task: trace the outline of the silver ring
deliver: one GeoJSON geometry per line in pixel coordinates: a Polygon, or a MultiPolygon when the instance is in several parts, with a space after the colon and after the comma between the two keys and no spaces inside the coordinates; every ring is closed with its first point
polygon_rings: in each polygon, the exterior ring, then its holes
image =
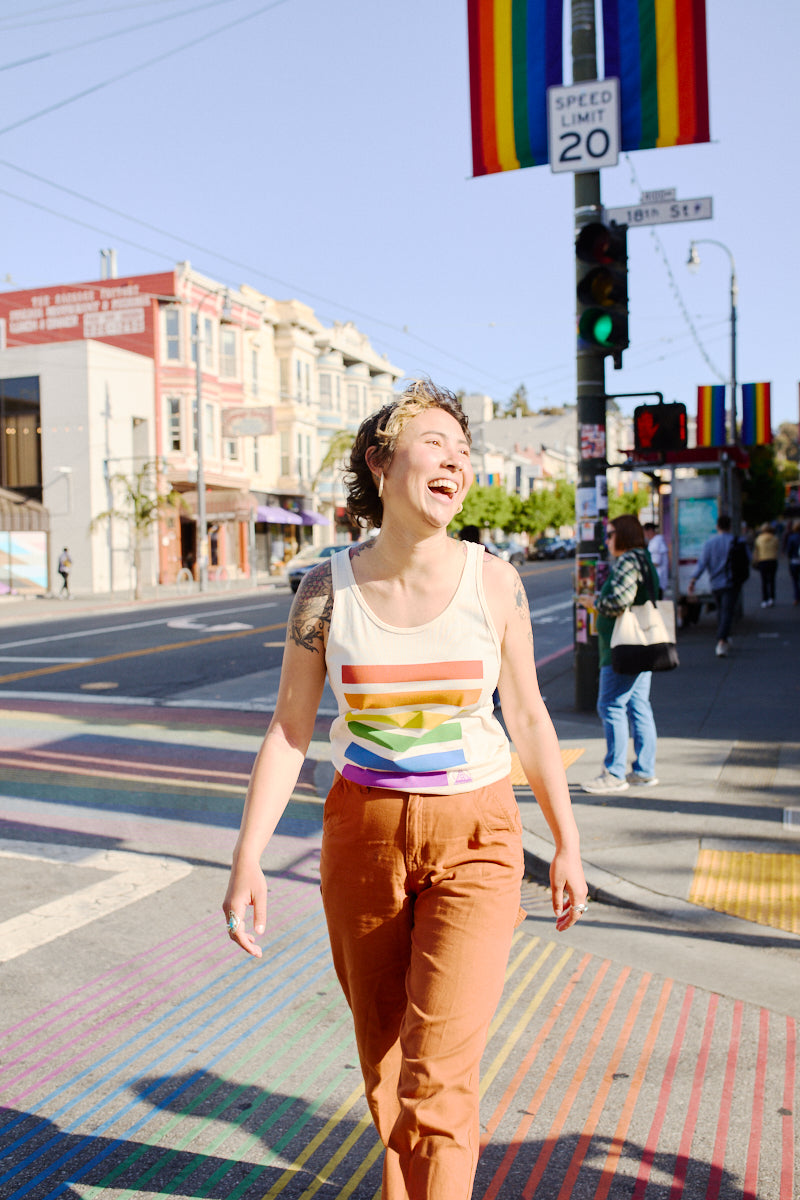
{"type": "Polygon", "coordinates": [[[579,913],[585,913],[588,908],[588,904],[575,904],[575,910],[579,913]]]}
{"type": "Polygon", "coordinates": [[[236,913],[231,910],[228,918],[227,927],[230,934],[234,934],[240,925],[240,919],[236,913]]]}

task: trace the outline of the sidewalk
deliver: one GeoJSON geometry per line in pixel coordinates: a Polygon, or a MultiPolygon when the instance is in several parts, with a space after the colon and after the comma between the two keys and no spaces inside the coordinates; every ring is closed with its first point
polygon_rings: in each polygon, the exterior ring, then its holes
{"type": "MultiPolygon", "coordinates": [[[[658,732],[658,785],[602,797],[581,792],[580,783],[599,774],[606,748],[598,716],[575,712],[572,662],[569,656],[542,671],[542,688],[564,752],[583,750],[567,771],[580,832],[587,879],[592,897],[659,912],[664,917],[732,936],[742,929],[742,919],[772,926],[775,939],[800,946],[800,612],[784,594],[776,608],[760,609],[757,581],[750,581],[744,591],[745,616],[736,628],[729,658],[715,658],[714,614],[705,612],[698,625],[679,632],[680,667],[675,671],[654,676],[651,695],[658,732]]],[[[518,789],[529,868],[541,877],[550,861],[550,837],[528,790],[518,789]]]]}

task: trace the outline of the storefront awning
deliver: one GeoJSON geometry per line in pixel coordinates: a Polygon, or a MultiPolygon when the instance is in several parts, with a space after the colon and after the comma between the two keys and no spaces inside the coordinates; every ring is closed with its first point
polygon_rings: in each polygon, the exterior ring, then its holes
{"type": "Polygon", "coordinates": [[[283,525],[290,524],[299,525],[304,523],[302,517],[279,506],[259,506],[256,510],[256,521],[266,523],[283,525]]]}
{"type": "Polygon", "coordinates": [[[323,515],[319,513],[304,510],[300,510],[300,514],[303,524],[308,525],[330,525],[329,519],[323,515]]]}

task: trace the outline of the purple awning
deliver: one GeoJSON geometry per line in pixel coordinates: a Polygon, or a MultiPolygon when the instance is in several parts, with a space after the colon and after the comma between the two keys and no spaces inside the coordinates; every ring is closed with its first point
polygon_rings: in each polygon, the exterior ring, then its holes
{"type": "Polygon", "coordinates": [[[256,521],[282,525],[289,524],[297,525],[305,523],[300,515],[278,506],[259,506],[256,511],[256,521]]]}

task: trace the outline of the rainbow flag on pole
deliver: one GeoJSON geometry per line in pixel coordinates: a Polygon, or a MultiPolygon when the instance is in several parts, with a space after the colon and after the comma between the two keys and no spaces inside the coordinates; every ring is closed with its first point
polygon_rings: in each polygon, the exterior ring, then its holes
{"type": "Polygon", "coordinates": [[[709,118],[705,0],[603,0],[603,24],[605,77],[619,77],[621,101],[621,147],[622,151],[710,141],[709,118]]]}
{"type": "Polygon", "coordinates": [[[547,113],[547,87],[562,83],[563,34],[563,0],[468,0],[470,90],[474,176],[545,164],[548,160],[547,113]]]}
{"type": "Polygon", "coordinates": [[[722,446],[726,444],[725,404],[726,385],[700,385],[697,390],[697,417],[696,446],[722,446]]]}
{"type": "Polygon", "coordinates": [[[767,382],[742,384],[742,410],[741,441],[744,446],[766,445],[772,441],[771,420],[771,385],[767,382]]]}

